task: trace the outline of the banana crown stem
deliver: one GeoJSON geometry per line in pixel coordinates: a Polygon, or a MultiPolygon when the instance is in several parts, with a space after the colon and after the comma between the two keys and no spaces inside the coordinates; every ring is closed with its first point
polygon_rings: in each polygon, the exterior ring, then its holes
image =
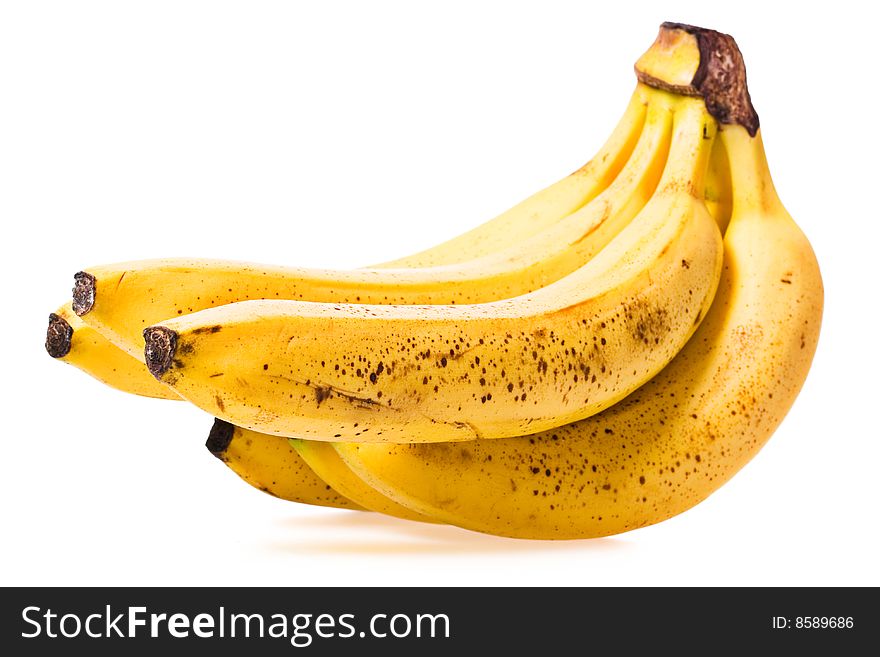
{"type": "Polygon", "coordinates": [[[734,39],[729,35],[712,30],[684,24],[666,22],[661,25],[657,39],[635,65],[636,75],[641,83],[681,95],[702,97],[710,115],[722,124],[737,124],[743,126],[753,138],[759,127],[759,118],[752,104],[747,85],[745,65],[740,51],[734,39]]]}
{"type": "Polygon", "coordinates": [[[74,332],[69,322],[64,317],[52,312],[49,316],[49,321],[46,336],[45,347],[50,356],[54,358],[62,358],[70,352],[73,334],[74,332]]]}

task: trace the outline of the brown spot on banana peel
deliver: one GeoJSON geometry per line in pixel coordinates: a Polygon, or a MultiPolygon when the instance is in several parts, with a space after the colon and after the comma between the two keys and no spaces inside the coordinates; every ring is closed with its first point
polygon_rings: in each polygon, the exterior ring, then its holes
{"type": "Polygon", "coordinates": [[[72,308],[76,315],[81,317],[86,314],[93,308],[96,297],[96,277],[82,270],[74,275],[74,286],[72,292],[72,308]]]}
{"type": "Polygon", "coordinates": [[[682,195],[688,195],[698,199],[700,191],[694,180],[671,179],[658,192],[659,194],[682,195]]]}
{"type": "MultiPolygon", "coordinates": [[[[671,330],[667,308],[655,307],[643,299],[635,299],[627,305],[624,312],[630,334],[636,341],[646,344],[657,343],[671,330]]],[[[698,323],[699,319],[694,322],[698,323]]]]}
{"type": "Polygon", "coordinates": [[[753,138],[759,129],[759,118],[752,104],[747,85],[745,65],[740,51],[733,37],[713,30],[680,23],[664,22],[660,27],[659,42],[672,31],[680,30],[694,36],[699,53],[699,63],[691,81],[688,85],[675,84],[640,69],[638,63],[635,68],[637,77],[644,84],[676,94],[703,97],[708,112],[720,123],[742,125],[753,138]]]}
{"type": "Polygon", "coordinates": [[[353,404],[366,408],[378,405],[379,402],[368,397],[359,396],[352,393],[341,390],[330,385],[313,383],[308,382],[305,384],[314,387],[316,402],[319,407],[326,399],[332,396],[347,400],[353,404]]]}
{"type": "Polygon", "coordinates": [[[49,322],[46,335],[45,346],[47,352],[54,358],[61,358],[65,356],[70,352],[73,334],[73,329],[67,321],[62,317],[52,312],[49,316],[49,322]]]}
{"type": "Polygon", "coordinates": [[[222,331],[222,325],[212,325],[214,326],[201,327],[195,328],[191,331],[193,335],[202,334],[212,334],[222,331]]]}
{"type": "Polygon", "coordinates": [[[331,390],[329,386],[316,386],[314,387],[315,391],[316,402],[319,407],[322,402],[330,396],[331,390]]]}

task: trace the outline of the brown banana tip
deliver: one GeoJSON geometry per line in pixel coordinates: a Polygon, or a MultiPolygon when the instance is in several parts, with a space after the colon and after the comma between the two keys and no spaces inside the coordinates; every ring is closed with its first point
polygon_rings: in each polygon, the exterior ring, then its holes
{"type": "Polygon", "coordinates": [[[215,457],[221,458],[232,440],[235,426],[219,418],[215,418],[214,423],[209,433],[205,446],[215,457]]]}
{"type": "Polygon", "coordinates": [[[695,37],[699,54],[699,64],[689,85],[683,88],[647,74],[637,68],[637,77],[645,84],[677,93],[688,95],[700,95],[704,100],[708,111],[720,124],[737,124],[743,126],[753,138],[759,129],[759,118],[752,104],[747,84],[745,64],[740,50],[732,36],[710,29],[680,23],[664,22],[660,27],[660,36],[679,29],[695,37]]]}
{"type": "Polygon", "coordinates": [[[46,350],[51,357],[56,358],[62,358],[70,352],[73,333],[73,329],[67,321],[62,317],[52,312],[49,316],[49,322],[46,335],[45,346],[46,350]]]}
{"type": "Polygon", "coordinates": [[[162,375],[169,370],[172,366],[177,347],[178,337],[177,332],[162,326],[154,326],[144,329],[143,334],[145,345],[144,355],[146,364],[149,370],[156,378],[161,380],[162,375]]]}
{"type": "Polygon", "coordinates": [[[82,270],[74,275],[74,286],[72,292],[72,308],[78,316],[82,316],[88,313],[94,307],[96,292],[96,277],[82,270]]]}

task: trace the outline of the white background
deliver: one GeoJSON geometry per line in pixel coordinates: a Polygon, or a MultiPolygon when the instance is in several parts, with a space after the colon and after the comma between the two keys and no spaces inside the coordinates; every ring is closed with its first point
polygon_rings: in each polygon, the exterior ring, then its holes
{"type": "Polygon", "coordinates": [[[4,3],[0,18],[0,209],[3,225],[3,394],[0,571],[1,584],[554,585],[878,585],[878,408],[878,149],[875,35],[862,3],[835,2],[833,11],[801,3],[793,14],[781,3],[617,3],[599,10],[599,3],[372,2],[25,2],[4,3]],[[697,508],[664,523],[614,538],[567,542],[515,541],[365,514],[301,507],[253,491],[207,453],[203,444],[212,419],[189,405],[135,398],[110,390],[42,351],[47,314],[69,296],[73,272],[92,264],[144,257],[196,255],[314,266],[355,267],[406,254],[471,228],[580,166],[596,150],[619,117],[635,84],[631,66],[652,41],[663,19],[687,22],[733,33],[746,57],[750,84],[780,196],[815,245],[826,282],[826,315],[815,365],[796,405],[769,444],[737,477],[697,508]]]}

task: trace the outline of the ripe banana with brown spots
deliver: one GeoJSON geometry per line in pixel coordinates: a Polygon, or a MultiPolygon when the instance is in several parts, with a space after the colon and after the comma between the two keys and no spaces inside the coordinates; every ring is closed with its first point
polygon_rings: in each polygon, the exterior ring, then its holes
{"type": "Polygon", "coordinates": [[[79,316],[123,349],[140,359],[143,352],[142,329],[167,318],[233,302],[251,299],[299,299],[309,301],[386,304],[473,303],[497,300],[529,292],[568,274],[604,247],[634,216],[656,185],[667,145],[665,94],[639,84],[626,113],[601,151],[587,166],[530,198],[499,217],[462,236],[421,253],[369,269],[336,271],[203,259],[159,259],[90,267],[76,275],[72,306],[79,316]]]}
{"type": "MultiPolygon", "coordinates": [[[[596,157],[579,170],[503,214],[464,235],[427,250],[377,266],[388,268],[452,265],[478,257],[484,260],[507,248],[507,256],[529,254],[521,248],[535,232],[562,220],[564,214],[599,194],[610,185],[632,155],[637,142],[641,144],[637,165],[629,164],[627,184],[648,187],[656,182],[656,172],[645,168],[663,157],[666,137],[654,116],[644,139],[649,90],[639,84],[617,127],[596,157]]],[[[348,500],[330,490],[285,441],[268,435],[254,440],[258,434],[217,421],[207,444],[217,456],[246,482],[284,499],[312,504],[354,507],[348,500]],[[220,451],[217,436],[227,436],[229,443],[220,451]]],[[[147,371],[142,358],[142,345],[138,345],[135,359],[73,313],[69,303],[51,316],[45,345],[50,354],[73,365],[114,388],[131,393],[168,399],[181,399],[172,389],[161,384],[147,371]]],[[[167,260],[132,264],[133,268],[113,266],[94,270],[95,291],[111,289],[108,282],[115,281],[111,294],[100,294],[104,303],[92,308],[88,319],[121,342],[126,330],[136,331],[138,341],[141,326],[127,327],[124,319],[146,300],[137,291],[148,293],[164,288],[161,301],[168,302],[167,289],[180,290],[180,281],[168,279],[185,263],[167,260]],[[119,283],[127,277],[126,291],[119,283]]],[[[212,276],[211,267],[219,265],[226,276],[233,275],[237,284],[253,272],[236,270],[236,264],[201,261],[188,264],[189,275],[212,276]]],[[[593,226],[600,234],[585,238],[583,248],[595,250],[601,247],[601,231],[608,232],[611,221],[593,226]]],[[[394,502],[372,500],[370,508],[394,511],[394,502]]],[[[662,98],[654,100],[654,115],[662,105],[662,98]]],[[[291,270],[282,269],[278,279],[288,278],[291,270]]],[[[362,491],[368,502],[379,494],[362,491]]],[[[326,456],[339,463],[338,456],[330,449],[326,456]]],[[[402,508],[396,515],[416,516],[402,508]]],[[[353,476],[355,486],[365,487],[353,476]]],[[[569,226],[583,219],[570,219],[569,226]]]]}
{"type": "Polygon", "coordinates": [[[659,371],[680,350],[708,309],[720,275],[722,238],[703,201],[704,179],[717,125],[700,98],[671,97],[674,124],[670,152],[657,190],[638,215],[600,252],[575,272],[534,292],[503,301],[462,306],[354,305],[265,300],[234,303],[174,318],[145,330],[145,360],[153,373],[189,401],[223,419],[257,431],[305,439],[396,442],[426,442],[505,437],[544,430],[594,414],[618,401],[659,371]]]}
{"type": "MultiPolygon", "coordinates": [[[[72,311],[70,302],[51,315],[46,338],[46,349],[52,356],[69,363],[114,388],[134,394],[167,399],[181,399],[174,390],[158,382],[143,365],[141,331],[147,319],[133,320],[145,307],[157,317],[164,316],[166,306],[188,304],[189,309],[213,294],[210,303],[223,302],[222,292],[236,293],[243,280],[248,288],[246,296],[278,295],[278,289],[295,285],[291,278],[303,271],[290,268],[274,268],[215,261],[160,260],[97,268],[84,277],[94,279],[92,290],[84,292],[80,286],[77,301],[80,313],[89,304],[88,325],[72,311]],[[187,278],[209,279],[207,286],[194,291],[186,287],[187,278]],[[169,289],[183,295],[184,301],[168,298],[169,289]],[[127,352],[105,337],[105,333],[129,348],[127,352]],[[227,288],[233,278],[234,289],[227,288]]],[[[586,212],[580,209],[611,185],[632,155],[638,141],[642,143],[638,166],[630,164],[627,185],[646,187],[656,183],[656,171],[646,170],[646,164],[661,158],[664,136],[654,120],[648,136],[642,139],[651,91],[639,84],[622,118],[598,154],[582,168],[492,220],[463,235],[419,253],[375,266],[381,268],[453,266],[474,259],[502,261],[506,257],[534,258],[524,246],[535,233],[553,226],[573,212],[579,215],[567,222],[570,228],[585,220],[601,234],[584,238],[582,250],[601,248],[602,231],[608,232],[610,221],[592,225],[588,219],[599,215],[594,208],[586,212]]],[[[264,489],[273,481],[271,492],[281,498],[312,504],[335,505],[334,499],[345,500],[328,488],[285,441],[268,435],[256,441],[247,429],[228,430],[229,446],[217,455],[246,482],[264,489]]],[[[208,443],[216,448],[217,427],[232,427],[218,422],[208,443]]],[[[334,293],[321,288],[317,296],[334,293]]],[[[654,101],[655,108],[663,104],[661,99],[654,101]]],[[[430,301],[429,293],[418,301],[430,301]]],[[[542,241],[550,246],[552,236],[542,241]]],[[[355,507],[347,501],[341,506],[355,507]]]]}
{"type": "MultiPolygon", "coordinates": [[[[210,278],[212,267],[222,269],[220,285],[230,285],[230,276],[249,278],[260,265],[247,264],[243,273],[236,270],[237,263],[225,261],[164,259],[98,267],[83,273],[95,281],[89,290],[80,289],[77,302],[81,313],[87,316],[88,324],[74,312],[69,301],[51,315],[46,338],[46,349],[52,356],[75,366],[108,385],[126,392],[169,399],[180,399],[176,393],[158,383],[144,366],[142,336],[145,319],[132,319],[149,306],[152,315],[176,314],[177,301],[168,301],[169,288],[179,295],[192,297],[193,291],[184,285],[189,277],[210,278]],[[118,342],[129,343],[129,358],[123,358],[118,342]],[[179,279],[173,278],[179,269],[184,269],[179,279]],[[116,343],[104,335],[116,336],[116,343]]],[[[526,244],[534,232],[562,220],[563,214],[592,195],[598,195],[610,185],[629,159],[645,127],[648,101],[644,87],[640,85],[616,128],[599,154],[584,167],[496,218],[463,235],[421,252],[373,266],[378,269],[390,269],[447,266],[493,257],[512,246],[526,244]]],[[[663,136],[655,127],[650,138],[642,139],[643,163],[646,157],[658,157],[657,145],[662,149],[663,136]]],[[[656,172],[642,171],[630,164],[630,180],[639,176],[651,178],[656,172]]],[[[263,273],[266,277],[274,269],[282,280],[295,270],[285,268],[273,268],[263,273]]],[[[210,283],[195,295],[216,293],[218,283],[210,283]]],[[[264,292],[275,297],[281,282],[274,288],[263,279],[264,292]]],[[[587,235],[586,240],[593,251],[601,247],[599,242],[587,235]]],[[[714,196],[722,202],[724,184],[717,184],[714,196]]],[[[199,298],[188,298],[182,303],[200,308],[199,298]]],[[[431,294],[426,294],[419,302],[431,302],[431,294]]],[[[608,231],[607,221],[595,229],[608,231]]],[[[713,152],[713,161],[723,161],[713,152]]]]}
{"type": "MultiPolygon", "coordinates": [[[[372,510],[407,519],[429,521],[428,519],[387,498],[370,487],[352,472],[328,444],[326,452],[311,452],[308,459],[302,458],[288,439],[254,432],[216,419],[205,445],[208,450],[247,483],[259,490],[281,499],[306,504],[356,510],[372,510]],[[316,469],[336,481],[333,488],[317,473],[316,469]]],[[[85,324],[71,311],[69,302],[50,315],[46,339],[46,351],[55,358],[73,365],[113,388],[136,395],[174,400],[181,400],[174,391],[156,380],[149,372],[144,363],[115,346],[94,329],[85,324]]]]}
{"type": "MultiPolygon", "coordinates": [[[[322,480],[297,453],[286,438],[253,433],[216,419],[206,443],[207,449],[251,486],[281,499],[314,505],[363,510],[363,507],[344,497],[322,480]]],[[[45,344],[47,352],[56,359],[71,364],[112,388],[141,396],[175,400],[181,399],[173,390],[161,384],[150,374],[142,360],[136,359],[117,347],[94,329],[81,321],[71,309],[69,302],[50,315],[45,344]]],[[[415,512],[404,510],[412,516],[418,516],[415,512]]],[[[389,499],[388,506],[396,505],[389,499]]]]}
{"type": "MultiPolygon", "coordinates": [[[[354,506],[337,494],[327,490],[327,485],[314,473],[294,450],[283,444],[283,439],[238,428],[232,434],[232,425],[217,420],[217,425],[229,428],[230,449],[217,451],[217,428],[212,432],[208,445],[213,445],[218,458],[245,481],[278,497],[302,503],[334,506],[334,499],[342,499],[344,509],[354,506]]],[[[132,394],[174,400],[181,399],[174,391],[158,382],[149,372],[141,357],[135,358],[117,347],[95,329],[85,323],[71,310],[69,302],[51,315],[46,337],[46,348],[51,355],[78,368],[109,386],[132,394]]],[[[727,160],[719,140],[713,147],[705,200],[718,221],[723,224],[729,211],[729,176],[726,171],[727,160]]],[[[446,244],[439,246],[436,256],[431,250],[388,263],[397,266],[416,266],[427,257],[446,259],[451,263],[456,255],[468,255],[464,252],[446,252],[446,244]]],[[[387,499],[378,505],[374,498],[379,493],[362,493],[358,497],[364,498],[370,509],[380,511],[389,505],[387,499]]],[[[309,455],[312,461],[323,456],[339,461],[337,454],[315,450],[309,455]]],[[[487,238],[483,241],[488,245],[492,241],[487,238]]]]}
{"type": "MultiPolygon", "coordinates": [[[[243,429],[218,420],[207,443],[210,450],[244,481],[279,498],[306,504],[355,508],[354,504],[335,492],[316,474],[284,439],[243,429]],[[218,436],[227,436],[227,448],[220,445],[218,436]]],[[[158,382],[148,371],[142,359],[132,357],[78,317],[67,303],[50,315],[45,344],[50,355],[76,367],[111,387],[131,394],[173,400],[181,400],[174,391],[158,382]]],[[[718,222],[724,225],[729,211],[729,175],[727,171],[727,159],[720,140],[713,147],[706,193],[706,202],[718,222]]],[[[388,506],[388,498],[376,503],[377,490],[370,493],[361,490],[368,487],[363,481],[354,496],[361,497],[372,510],[380,511],[388,506]]],[[[427,256],[434,257],[431,250],[394,261],[395,266],[416,266],[427,256]]],[[[338,455],[315,450],[309,455],[312,460],[325,456],[338,462],[338,455]]],[[[458,252],[446,253],[446,245],[441,245],[436,256],[451,261],[458,252]]]]}
{"type": "Polygon", "coordinates": [[[721,284],[710,312],[687,346],[661,373],[624,400],[595,417],[532,436],[490,441],[403,445],[340,443],[334,446],[349,466],[374,488],[403,505],[446,522],[482,532],[525,538],[583,538],[615,534],[662,521],[699,503],[730,478],[757,453],[785,416],[805,380],[817,342],[823,306],[822,281],[813,251],[776,196],[765,161],[759,133],[753,140],[742,126],[724,126],[721,135],[732,155],[734,195],[733,216],[725,237],[726,252],[721,284]]]}

